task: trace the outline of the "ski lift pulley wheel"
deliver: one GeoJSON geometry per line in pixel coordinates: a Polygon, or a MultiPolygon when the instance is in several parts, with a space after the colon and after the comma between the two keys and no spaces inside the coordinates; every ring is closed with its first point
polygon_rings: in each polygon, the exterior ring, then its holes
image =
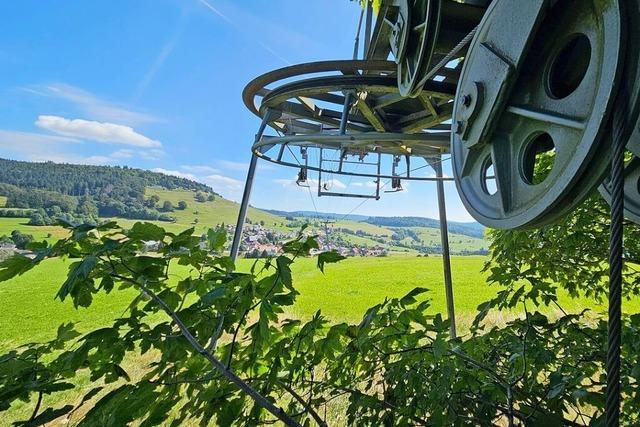
{"type": "MultiPolygon", "coordinates": [[[[634,156],[625,164],[624,203],[625,217],[640,225],[640,57],[638,53],[640,49],[640,0],[630,0],[625,3],[624,15],[626,19],[626,55],[624,71],[620,86],[620,93],[625,95],[618,97],[615,108],[620,108],[624,114],[622,137],[627,139],[627,148],[634,156]]],[[[610,182],[606,181],[598,188],[601,194],[609,203],[611,200],[610,182]]]]}
{"type": "Polygon", "coordinates": [[[411,0],[412,5],[409,9],[409,21],[405,27],[405,35],[407,39],[406,46],[399,52],[403,54],[395,57],[398,64],[398,88],[402,96],[415,96],[419,90],[416,86],[420,80],[428,71],[435,48],[437,36],[440,24],[440,10],[441,4],[440,0],[411,0]]]}
{"type": "Polygon", "coordinates": [[[392,55],[397,63],[404,57],[408,41],[409,35],[408,26],[411,24],[410,17],[411,10],[409,4],[409,0],[394,0],[389,6],[383,19],[384,24],[389,27],[389,42],[392,55]]]}
{"type": "Polygon", "coordinates": [[[518,0],[493,2],[486,13],[467,54],[457,90],[452,121],[451,150],[455,180],[461,199],[474,218],[487,227],[503,229],[537,227],[553,222],[579,204],[603,179],[609,159],[602,147],[606,142],[604,137],[620,78],[622,50],[622,26],[619,0],[518,0]]]}
{"type": "MultiPolygon", "coordinates": [[[[395,0],[388,10],[387,15],[396,18],[396,22],[391,28],[402,28],[404,32],[397,35],[392,31],[390,38],[391,51],[398,66],[397,70],[398,86],[400,94],[405,97],[417,97],[421,91],[421,82],[432,70],[436,63],[446,57],[479,23],[486,9],[487,1],[463,2],[451,0],[395,0]],[[396,10],[404,11],[406,7],[407,13],[395,15],[396,10]]],[[[442,78],[454,84],[457,79],[457,73],[449,69],[442,78]]],[[[453,59],[457,59],[464,56],[465,50],[464,46],[453,59]]]]}

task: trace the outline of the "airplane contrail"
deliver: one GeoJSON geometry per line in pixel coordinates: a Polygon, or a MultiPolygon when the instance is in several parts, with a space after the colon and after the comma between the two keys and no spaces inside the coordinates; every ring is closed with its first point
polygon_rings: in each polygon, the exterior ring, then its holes
{"type": "MultiPolygon", "coordinates": [[[[199,2],[228,23],[238,30],[239,27],[232,20],[216,8],[207,0],[198,0],[199,2]]],[[[279,60],[283,62],[287,65],[292,65],[292,63],[285,58],[280,55],[273,49],[269,46],[259,40],[255,40],[259,45],[269,53],[279,60]]]]}

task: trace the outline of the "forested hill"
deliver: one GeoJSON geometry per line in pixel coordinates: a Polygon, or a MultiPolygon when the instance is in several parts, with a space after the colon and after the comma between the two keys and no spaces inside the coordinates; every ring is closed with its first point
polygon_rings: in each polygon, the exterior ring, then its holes
{"type": "Polygon", "coordinates": [[[180,188],[213,193],[213,189],[206,185],[186,179],[145,170],[126,167],[61,164],[50,162],[38,163],[0,159],[0,183],[10,184],[25,189],[39,189],[52,191],[71,196],[97,196],[105,192],[111,193],[115,191],[124,190],[128,192],[143,193],[145,187],[156,186],[168,189],[180,188]]]}
{"type": "MultiPolygon", "coordinates": [[[[157,205],[159,201],[154,198],[145,198],[145,188],[152,187],[192,190],[197,198],[204,200],[212,200],[217,195],[209,186],[183,178],[133,168],[123,167],[59,164],[51,162],[37,163],[0,159],[0,195],[6,198],[6,208],[28,209],[32,224],[39,225],[54,223],[61,219],[70,222],[98,222],[97,217],[117,217],[150,220],[173,220],[170,214],[174,207],[157,205]]],[[[25,213],[3,208],[0,216],[22,215],[25,213]]]]}
{"type": "MultiPolygon", "coordinates": [[[[425,217],[375,217],[355,214],[345,215],[336,213],[307,211],[287,211],[263,209],[268,212],[279,216],[288,217],[317,218],[335,220],[349,220],[368,223],[374,225],[387,228],[405,228],[414,227],[439,228],[440,225],[439,220],[425,217]]],[[[464,222],[448,221],[448,228],[450,233],[463,235],[480,239],[484,239],[484,227],[480,224],[476,222],[464,222]]]]}
{"type": "MultiPolygon", "coordinates": [[[[384,227],[422,227],[435,228],[439,227],[439,221],[431,218],[415,217],[370,217],[364,222],[384,227]]],[[[448,221],[448,226],[449,232],[456,234],[460,234],[479,238],[483,238],[484,234],[484,227],[478,223],[473,222],[468,223],[448,221]]]]}

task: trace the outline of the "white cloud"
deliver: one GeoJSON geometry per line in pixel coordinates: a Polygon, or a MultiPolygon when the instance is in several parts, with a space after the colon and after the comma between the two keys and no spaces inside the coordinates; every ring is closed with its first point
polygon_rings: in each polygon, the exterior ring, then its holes
{"type": "Polygon", "coordinates": [[[92,140],[105,143],[123,144],[145,148],[152,148],[161,147],[162,145],[159,141],[151,139],[137,132],[132,127],[105,122],[101,122],[78,119],[68,119],[60,116],[44,115],[40,115],[35,123],[37,127],[62,135],[75,138],[92,140]]]}
{"type": "Polygon", "coordinates": [[[247,171],[249,167],[249,163],[238,162],[226,160],[218,160],[217,162],[223,169],[235,171],[241,171],[245,172],[247,171]]]}
{"type": "Polygon", "coordinates": [[[121,159],[126,159],[133,158],[135,154],[135,151],[130,149],[122,149],[116,151],[111,154],[111,157],[121,159]]]}
{"type": "Polygon", "coordinates": [[[181,168],[182,169],[188,172],[198,174],[198,173],[211,174],[216,174],[220,172],[218,169],[209,166],[203,165],[182,165],[181,168]]]}
{"type": "Polygon", "coordinates": [[[0,129],[0,150],[4,156],[10,155],[15,158],[33,161],[51,161],[61,163],[88,164],[113,164],[137,157],[149,160],[158,160],[164,153],[161,149],[122,149],[114,151],[107,155],[85,155],[69,152],[69,148],[74,148],[82,145],[80,139],[64,136],[53,135],[31,132],[4,130],[0,129]]]}
{"type": "Polygon", "coordinates": [[[350,186],[357,187],[376,188],[376,183],[372,181],[369,181],[365,182],[355,182],[350,184],[350,186]]]}
{"type": "Polygon", "coordinates": [[[175,170],[170,170],[162,168],[155,168],[151,171],[177,177],[189,179],[195,181],[200,181],[197,176],[179,171],[175,170]]]}
{"type": "Polygon", "coordinates": [[[239,189],[243,187],[243,182],[229,177],[217,174],[214,174],[206,176],[201,179],[206,183],[210,185],[215,189],[226,189],[231,191],[239,189]]]}
{"type": "MultiPolygon", "coordinates": [[[[37,133],[16,131],[0,130],[0,146],[11,148],[17,146],[58,143],[76,143],[80,142],[78,139],[64,136],[57,136],[37,133]]],[[[38,147],[42,150],[42,146],[38,147]]]]}
{"type": "Polygon", "coordinates": [[[47,85],[38,85],[22,88],[24,91],[41,96],[45,96],[57,98],[71,103],[92,119],[102,121],[122,123],[134,126],[142,123],[157,122],[157,118],[149,114],[135,111],[124,105],[104,100],[95,95],[90,92],[74,86],[62,83],[55,83],[47,85]]]}
{"type": "Polygon", "coordinates": [[[142,159],[155,161],[153,160],[158,160],[165,156],[167,154],[161,149],[151,149],[149,150],[145,150],[138,152],[138,153],[142,159]]]}
{"type": "Polygon", "coordinates": [[[102,156],[98,155],[90,156],[82,156],[71,153],[36,153],[28,157],[28,160],[38,162],[50,161],[57,163],[101,165],[107,165],[114,164],[116,160],[108,156],[102,156]]]}

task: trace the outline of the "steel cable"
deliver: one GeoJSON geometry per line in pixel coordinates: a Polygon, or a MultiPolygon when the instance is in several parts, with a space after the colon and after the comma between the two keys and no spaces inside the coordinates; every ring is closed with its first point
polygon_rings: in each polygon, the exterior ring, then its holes
{"type": "Polygon", "coordinates": [[[606,426],[611,427],[619,426],[621,398],[620,376],[621,356],[621,324],[623,249],[624,213],[624,157],[626,142],[624,133],[626,112],[624,102],[620,102],[619,107],[614,114],[613,125],[613,135],[611,165],[611,222],[610,229],[609,280],[608,333],[606,369],[607,374],[606,401],[605,405],[606,415],[606,426]]]}

